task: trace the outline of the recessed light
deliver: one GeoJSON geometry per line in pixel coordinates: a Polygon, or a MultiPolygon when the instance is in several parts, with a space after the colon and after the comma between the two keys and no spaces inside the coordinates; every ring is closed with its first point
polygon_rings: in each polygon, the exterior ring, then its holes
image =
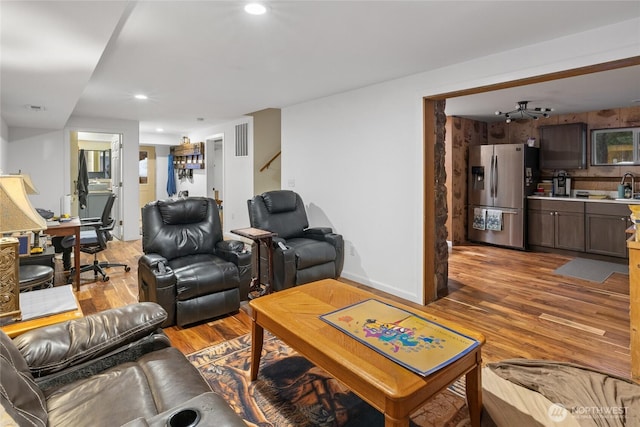
{"type": "Polygon", "coordinates": [[[156,128],[156,131],[159,132],[164,132],[164,129],[162,128],[156,128]]]}
{"type": "Polygon", "coordinates": [[[246,13],[253,15],[262,15],[266,13],[267,9],[263,4],[257,3],[250,3],[246,5],[245,5],[244,9],[246,13]]]}
{"type": "Polygon", "coordinates": [[[134,97],[139,100],[147,100],[148,98],[149,97],[143,94],[136,94],[134,97]]]}

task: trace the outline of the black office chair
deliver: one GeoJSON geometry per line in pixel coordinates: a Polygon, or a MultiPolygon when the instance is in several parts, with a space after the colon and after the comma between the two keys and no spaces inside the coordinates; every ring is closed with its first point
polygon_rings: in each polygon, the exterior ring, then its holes
{"type": "MultiPolygon", "coordinates": [[[[81,265],[80,272],[93,271],[96,281],[99,273],[102,277],[102,281],[106,282],[110,279],[104,269],[112,267],[124,267],[124,272],[129,272],[130,268],[127,264],[111,263],[107,261],[100,262],[97,258],[97,253],[104,251],[107,247],[107,242],[113,239],[111,232],[115,224],[115,220],[111,217],[111,213],[116,196],[115,194],[111,194],[107,200],[101,217],[97,218],[85,218],[81,219],[81,226],[85,227],[80,234],[80,250],[85,253],[94,255],[94,259],[93,264],[81,265]],[[91,226],[93,229],[86,229],[91,226]]],[[[71,236],[63,241],[63,246],[68,247],[73,247],[75,243],[75,237],[71,236]]],[[[73,267],[68,278],[68,283],[71,282],[75,272],[73,267]]]]}

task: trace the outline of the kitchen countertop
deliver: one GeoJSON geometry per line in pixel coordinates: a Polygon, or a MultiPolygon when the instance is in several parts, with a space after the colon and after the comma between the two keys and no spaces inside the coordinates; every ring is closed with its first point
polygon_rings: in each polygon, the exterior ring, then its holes
{"type": "Polygon", "coordinates": [[[573,201],[603,203],[632,204],[640,204],[640,199],[605,199],[593,198],[571,197],[564,197],[542,196],[528,196],[528,199],[548,200],[569,201],[573,201]]]}

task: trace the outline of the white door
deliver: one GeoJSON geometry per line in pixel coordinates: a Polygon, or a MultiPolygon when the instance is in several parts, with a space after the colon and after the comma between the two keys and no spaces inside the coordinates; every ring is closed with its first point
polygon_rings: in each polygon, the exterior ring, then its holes
{"type": "Polygon", "coordinates": [[[112,215],[115,221],[114,228],[112,232],[113,236],[119,239],[122,239],[123,231],[122,216],[122,208],[123,204],[121,203],[122,189],[122,134],[115,134],[111,144],[111,157],[112,163],[111,188],[116,197],[112,211],[112,215]]]}
{"type": "Polygon", "coordinates": [[[156,158],[155,147],[151,146],[139,146],[139,201],[140,209],[148,203],[156,200],[156,173],[155,168],[156,158]]]}

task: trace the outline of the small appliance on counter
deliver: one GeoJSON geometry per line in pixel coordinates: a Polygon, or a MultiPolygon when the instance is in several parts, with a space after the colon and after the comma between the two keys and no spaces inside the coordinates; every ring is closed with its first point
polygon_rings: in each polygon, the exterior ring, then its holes
{"type": "Polygon", "coordinates": [[[577,198],[590,198],[590,193],[587,191],[581,190],[577,190],[575,196],[577,198]]]}
{"type": "Polygon", "coordinates": [[[571,193],[571,179],[564,170],[560,170],[554,174],[553,181],[553,197],[570,197],[571,193]]]}

